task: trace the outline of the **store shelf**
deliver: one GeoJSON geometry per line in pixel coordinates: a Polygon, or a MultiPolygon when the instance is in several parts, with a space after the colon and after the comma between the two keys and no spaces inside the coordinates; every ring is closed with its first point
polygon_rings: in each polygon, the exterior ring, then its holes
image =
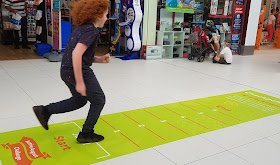
{"type": "Polygon", "coordinates": [[[220,15],[213,15],[209,14],[209,17],[216,18],[232,18],[232,16],[228,16],[220,15]]]}
{"type": "Polygon", "coordinates": [[[205,21],[194,21],[191,23],[204,24],[205,24],[205,21]]]}

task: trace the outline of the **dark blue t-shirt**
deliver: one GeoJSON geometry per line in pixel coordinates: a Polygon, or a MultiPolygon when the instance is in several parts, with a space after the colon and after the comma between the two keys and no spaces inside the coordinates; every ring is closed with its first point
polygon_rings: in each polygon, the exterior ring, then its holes
{"type": "Polygon", "coordinates": [[[83,75],[84,77],[94,72],[90,69],[91,64],[92,65],[95,52],[97,46],[97,42],[99,35],[99,30],[92,24],[88,24],[86,25],[82,25],[75,28],[70,37],[68,41],[67,46],[64,53],[61,65],[61,74],[62,78],[74,79],[74,75],[72,59],[72,53],[78,43],[83,43],[88,46],[88,48],[85,52],[82,57],[82,67],[83,75]]]}

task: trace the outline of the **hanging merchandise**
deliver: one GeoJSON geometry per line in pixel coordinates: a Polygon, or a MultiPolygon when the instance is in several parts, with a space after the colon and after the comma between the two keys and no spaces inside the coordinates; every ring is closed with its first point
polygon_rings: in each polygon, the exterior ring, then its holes
{"type": "Polygon", "coordinates": [[[47,30],[48,36],[52,36],[52,19],[51,15],[52,17],[51,10],[51,0],[46,0],[46,8],[47,12],[46,10],[47,20],[47,30]]]}
{"type": "Polygon", "coordinates": [[[212,15],[217,15],[218,5],[218,0],[211,0],[211,4],[210,13],[212,15]]]}
{"type": "Polygon", "coordinates": [[[255,45],[255,49],[258,50],[260,49],[260,47],[262,36],[263,27],[264,19],[265,15],[266,5],[262,5],[261,8],[259,19],[257,34],[255,45]]]}
{"type": "Polygon", "coordinates": [[[276,9],[277,4],[277,0],[271,0],[270,5],[270,10],[269,11],[273,10],[271,9],[276,9]]]}
{"type": "Polygon", "coordinates": [[[27,3],[27,32],[28,40],[31,41],[36,41],[36,28],[37,30],[36,22],[37,8],[36,3],[38,3],[38,0],[28,0],[27,3]]]}
{"type": "Polygon", "coordinates": [[[229,5],[229,0],[225,0],[224,9],[224,14],[222,15],[227,16],[228,15],[229,5]]]}
{"type": "Polygon", "coordinates": [[[195,1],[196,0],[166,0],[166,11],[169,12],[175,12],[190,13],[194,13],[195,1]]]}
{"type": "Polygon", "coordinates": [[[228,15],[231,16],[232,14],[233,0],[229,0],[229,4],[228,15]]]}

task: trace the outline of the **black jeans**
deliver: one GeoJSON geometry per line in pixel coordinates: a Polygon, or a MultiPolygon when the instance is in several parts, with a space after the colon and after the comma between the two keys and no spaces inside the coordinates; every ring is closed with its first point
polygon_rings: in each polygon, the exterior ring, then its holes
{"type": "MultiPolygon", "coordinates": [[[[27,17],[22,17],[21,20],[21,29],[22,43],[25,47],[26,46],[28,45],[27,32],[27,17]]],[[[19,30],[13,30],[14,34],[14,45],[19,45],[19,30]]]]}
{"type": "Polygon", "coordinates": [[[68,77],[72,77],[71,79],[64,75],[62,77],[63,80],[70,90],[71,94],[72,92],[72,97],[66,100],[61,101],[56,103],[52,103],[46,106],[50,114],[56,114],[68,112],[76,110],[86,105],[87,101],[91,102],[90,103],[90,108],[85,122],[83,126],[83,131],[86,132],[92,131],[96,123],[105,104],[105,96],[100,85],[93,72],[89,75],[91,76],[84,77],[84,81],[86,86],[86,90],[87,96],[82,96],[76,91],[75,87],[76,83],[72,75],[68,77]]]}

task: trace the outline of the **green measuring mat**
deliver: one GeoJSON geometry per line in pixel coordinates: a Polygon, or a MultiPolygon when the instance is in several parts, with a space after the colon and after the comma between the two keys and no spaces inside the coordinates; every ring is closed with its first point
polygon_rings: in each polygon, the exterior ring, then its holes
{"type": "Polygon", "coordinates": [[[15,164],[22,165],[48,165],[52,164],[63,165],[77,164],[82,165],[88,165],[153,147],[193,136],[261,118],[280,113],[280,99],[253,91],[244,91],[240,92],[199,99],[169,104],[101,116],[98,121],[95,127],[95,132],[104,136],[105,140],[98,143],[84,144],[80,144],[76,142],[76,138],[85,120],[84,119],[49,125],[50,129],[47,131],[40,127],[36,127],[8,132],[0,133],[0,164],[7,165],[15,164]]]}

